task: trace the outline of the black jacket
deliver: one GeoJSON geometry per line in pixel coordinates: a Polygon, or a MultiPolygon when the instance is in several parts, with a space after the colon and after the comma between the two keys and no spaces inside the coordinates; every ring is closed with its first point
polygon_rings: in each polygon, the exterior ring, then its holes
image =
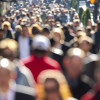
{"type": "Polygon", "coordinates": [[[95,45],[97,53],[98,53],[98,52],[100,49],[100,29],[98,29],[98,30],[95,34],[95,45]]]}
{"type": "Polygon", "coordinates": [[[15,100],[35,100],[35,98],[31,95],[26,94],[18,92],[16,92],[15,96],[15,100]]]}
{"type": "Polygon", "coordinates": [[[13,38],[12,34],[10,30],[9,29],[6,33],[6,37],[4,38],[8,38],[13,39],[13,38]]]}
{"type": "Polygon", "coordinates": [[[16,85],[16,89],[15,92],[16,90],[15,95],[15,99],[13,100],[35,100],[35,92],[33,88],[20,85],[16,85]]]}

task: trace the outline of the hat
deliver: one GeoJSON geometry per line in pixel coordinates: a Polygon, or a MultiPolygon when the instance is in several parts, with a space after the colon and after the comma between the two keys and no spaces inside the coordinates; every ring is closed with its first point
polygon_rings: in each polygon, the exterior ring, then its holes
{"type": "Polygon", "coordinates": [[[40,50],[42,50],[47,51],[50,47],[50,42],[48,38],[42,35],[36,35],[33,39],[32,45],[33,49],[40,50]]]}
{"type": "Polygon", "coordinates": [[[77,28],[76,26],[76,32],[81,31],[85,32],[85,29],[82,27],[78,26],[77,28]]]}
{"type": "Polygon", "coordinates": [[[80,19],[74,19],[73,22],[76,22],[74,23],[79,22],[80,22],[80,19]]]}
{"type": "Polygon", "coordinates": [[[75,56],[82,58],[86,57],[85,56],[85,52],[79,48],[70,48],[66,53],[66,55],[70,57],[75,56]]]}
{"type": "Polygon", "coordinates": [[[53,15],[52,14],[48,14],[48,16],[52,17],[53,15]]]}

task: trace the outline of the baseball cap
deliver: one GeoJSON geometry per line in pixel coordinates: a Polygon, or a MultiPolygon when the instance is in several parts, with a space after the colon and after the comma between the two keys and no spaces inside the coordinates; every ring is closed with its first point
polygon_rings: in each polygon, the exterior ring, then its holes
{"type": "Polygon", "coordinates": [[[42,50],[47,51],[50,47],[51,46],[50,41],[48,38],[42,35],[37,35],[33,38],[32,47],[34,50],[42,50]]]}

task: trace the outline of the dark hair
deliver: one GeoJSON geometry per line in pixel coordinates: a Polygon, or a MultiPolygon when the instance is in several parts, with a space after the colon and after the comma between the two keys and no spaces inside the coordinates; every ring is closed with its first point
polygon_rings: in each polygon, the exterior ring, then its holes
{"type": "MultiPolygon", "coordinates": [[[[60,100],[62,100],[62,97],[59,91],[59,88],[60,86],[58,82],[55,78],[48,78],[46,79],[44,84],[50,81],[51,81],[55,82],[57,91],[58,91],[59,99],[60,100]]],[[[46,100],[48,100],[47,96],[45,99],[46,100]]]]}
{"type": "Polygon", "coordinates": [[[48,28],[43,28],[43,31],[41,32],[47,32],[49,35],[50,31],[48,28]]]}
{"type": "Polygon", "coordinates": [[[0,32],[4,32],[4,30],[0,28],[0,32]]]}
{"type": "Polygon", "coordinates": [[[41,33],[39,29],[37,27],[33,27],[32,29],[32,33],[33,35],[40,34],[41,33]]]}
{"type": "Polygon", "coordinates": [[[48,81],[52,81],[56,83],[57,90],[58,88],[59,90],[59,85],[58,81],[54,78],[47,78],[45,81],[46,84],[48,81]]]}
{"type": "Polygon", "coordinates": [[[24,24],[20,26],[23,28],[28,26],[24,24]]]}

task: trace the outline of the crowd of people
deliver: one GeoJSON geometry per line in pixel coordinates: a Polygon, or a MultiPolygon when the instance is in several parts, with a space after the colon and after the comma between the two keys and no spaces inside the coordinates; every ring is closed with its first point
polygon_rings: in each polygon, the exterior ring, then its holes
{"type": "Polygon", "coordinates": [[[68,10],[64,5],[57,3],[42,3],[30,5],[26,2],[24,6],[16,6],[16,9],[14,6],[10,6],[10,8],[5,14],[5,15],[0,17],[0,100],[100,100],[100,57],[99,59],[100,51],[100,22],[92,24],[91,19],[88,19],[87,26],[83,26],[79,18],[79,16],[75,9],[68,10]]]}

